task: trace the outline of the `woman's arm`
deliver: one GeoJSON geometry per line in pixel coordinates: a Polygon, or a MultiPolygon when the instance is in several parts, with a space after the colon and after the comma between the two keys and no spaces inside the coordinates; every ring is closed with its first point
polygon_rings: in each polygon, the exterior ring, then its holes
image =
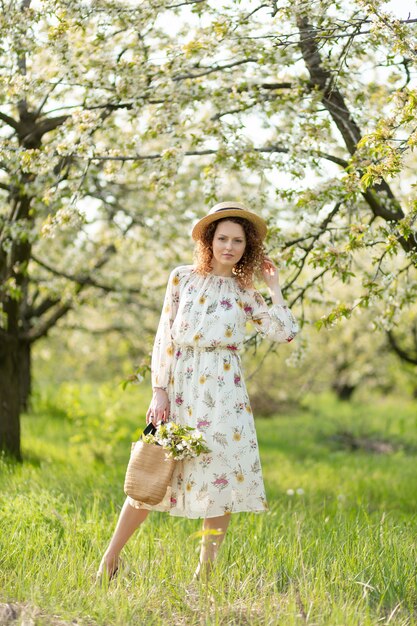
{"type": "Polygon", "coordinates": [[[170,379],[174,353],[171,329],[177,313],[179,300],[179,276],[178,267],[171,272],[169,277],[160,318],[154,342],[151,361],[151,378],[153,391],[153,395],[151,403],[146,415],[148,424],[151,420],[155,424],[159,421],[165,421],[169,415],[169,406],[167,390],[170,379]]]}
{"type": "Polygon", "coordinates": [[[270,259],[266,258],[265,259],[262,271],[263,278],[268,287],[272,300],[272,306],[268,307],[262,295],[254,289],[247,301],[244,304],[244,308],[248,316],[252,321],[256,329],[262,336],[279,343],[284,343],[292,341],[300,329],[296,320],[284,300],[279,283],[278,269],[270,259]]]}
{"type": "Polygon", "coordinates": [[[160,318],[154,342],[151,361],[151,371],[152,387],[166,389],[168,388],[174,351],[171,330],[178,309],[179,295],[179,278],[178,267],[171,272],[169,277],[160,318]]]}

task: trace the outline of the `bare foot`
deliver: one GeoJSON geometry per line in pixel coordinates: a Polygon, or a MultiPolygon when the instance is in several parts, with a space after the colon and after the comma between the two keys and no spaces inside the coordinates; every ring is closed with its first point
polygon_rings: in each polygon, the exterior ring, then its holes
{"type": "Polygon", "coordinates": [[[200,581],[207,582],[210,576],[213,566],[212,561],[207,561],[203,562],[199,562],[196,570],[193,576],[193,581],[200,581]]]}

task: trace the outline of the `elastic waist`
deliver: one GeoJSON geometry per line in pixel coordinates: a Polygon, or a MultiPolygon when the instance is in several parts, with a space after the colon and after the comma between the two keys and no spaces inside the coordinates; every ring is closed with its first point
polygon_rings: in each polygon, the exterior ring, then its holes
{"type": "Polygon", "coordinates": [[[197,352],[225,352],[235,354],[239,354],[239,349],[236,345],[232,344],[225,346],[202,346],[186,344],[187,345],[175,344],[175,350],[184,350],[190,353],[197,352]]]}

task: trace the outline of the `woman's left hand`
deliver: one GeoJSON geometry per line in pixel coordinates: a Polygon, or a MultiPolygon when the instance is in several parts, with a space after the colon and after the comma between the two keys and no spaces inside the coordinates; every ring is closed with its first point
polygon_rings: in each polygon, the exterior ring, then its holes
{"type": "Polygon", "coordinates": [[[279,281],[278,270],[276,266],[269,257],[264,257],[262,268],[262,276],[265,282],[270,289],[274,289],[275,287],[279,286],[279,281]]]}

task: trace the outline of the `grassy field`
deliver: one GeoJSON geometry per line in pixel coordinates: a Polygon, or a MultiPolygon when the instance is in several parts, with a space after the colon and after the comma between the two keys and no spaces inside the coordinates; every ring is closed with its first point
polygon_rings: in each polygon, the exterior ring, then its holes
{"type": "Polygon", "coordinates": [[[311,624],[335,626],[390,624],[417,625],[417,512],[417,405],[397,399],[374,400],[369,403],[340,404],[330,396],[306,399],[305,408],[290,415],[256,420],[270,508],[269,513],[234,515],[210,585],[188,592],[198,553],[198,539],[191,538],[202,522],[153,513],[124,550],[124,571],[108,592],[93,585],[94,574],[123,502],[122,484],[129,446],[135,428],[142,425],[145,406],[139,389],[123,393],[110,385],[74,387],[64,385],[54,392],[46,391],[35,398],[34,412],[23,419],[23,446],[26,462],[18,466],[2,460],[0,468],[0,624],[45,624],[170,625],[276,625],[311,624]]]}

